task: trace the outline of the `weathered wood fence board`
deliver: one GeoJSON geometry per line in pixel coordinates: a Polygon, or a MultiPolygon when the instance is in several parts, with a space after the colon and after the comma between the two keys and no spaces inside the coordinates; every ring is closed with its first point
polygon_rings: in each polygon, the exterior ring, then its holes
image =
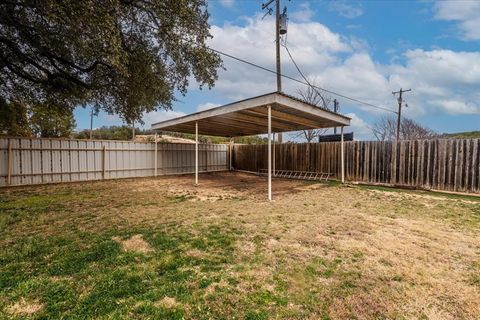
{"type": "MultiPolygon", "coordinates": [[[[52,139],[9,138],[0,138],[0,186],[40,184],[62,182],[154,176],[155,172],[155,144],[123,141],[99,141],[52,139]]],[[[193,173],[195,169],[195,144],[168,144],[158,143],[157,148],[157,175],[193,173]]],[[[228,145],[206,145],[200,144],[199,149],[199,171],[204,172],[228,170],[228,145]]]]}
{"type": "MultiPolygon", "coordinates": [[[[22,185],[135,177],[155,176],[155,143],[137,143],[125,141],[99,141],[15,138],[0,138],[0,186],[22,185]]],[[[480,139],[440,139],[436,140],[418,140],[395,142],[369,142],[361,141],[345,142],[345,176],[348,181],[427,188],[442,190],[480,193],[480,139]]],[[[335,142],[307,144],[276,144],[275,149],[275,167],[280,170],[328,172],[340,177],[340,142],[335,142]]],[[[157,175],[194,173],[195,146],[191,144],[157,144],[157,175]]],[[[267,168],[267,145],[233,145],[232,166],[237,169],[257,172],[267,168]]],[[[199,166],[200,172],[228,170],[229,149],[227,145],[199,145],[199,166]]]]}
{"type": "MultiPolygon", "coordinates": [[[[394,142],[362,141],[345,142],[345,176],[348,181],[390,185],[405,186],[452,191],[480,193],[480,139],[438,139],[434,140],[417,140],[394,142]]],[[[341,174],[340,161],[340,142],[328,142],[326,143],[300,144],[276,144],[275,149],[275,166],[277,170],[311,171],[331,173],[338,178],[341,174]]],[[[267,145],[235,145],[233,151],[233,165],[235,169],[257,172],[267,168],[267,145]]]]}

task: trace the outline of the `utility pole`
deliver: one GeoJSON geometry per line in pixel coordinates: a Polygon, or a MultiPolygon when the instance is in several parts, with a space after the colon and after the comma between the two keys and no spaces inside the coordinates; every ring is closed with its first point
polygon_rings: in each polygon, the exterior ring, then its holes
{"type": "MultiPolygon", "coordinates": [[[[334,112],[337,113],[339,109],[339,103],[336,98],[335,100],[334,98],[334,112]]],[[[337,134],[337,127],[334,127],[334,134],[337,134]]]]}
{"type": "MultiPolygon", "coordinates": [[[[277,89],[277,93],[282,91],[281,74],[281,70],[280,47],[280,0],[270,0],[263,4],[262,5],[262,10],[267,9],[267,13],[265,15],[272,13],[272,9],[268,7],[275,1],[275,7],[276,13],[275,11],[276,21],[275,20],[276,27],[276,37],[275,41],[276,47],[276,73],[277,89]]],[[[278,133],[278,143],[283,143],[283,137],[282,133],[278,133]]]]}
{"type": "Polygon", "coordinates": [[[90,132],[90,137],[89,137],[91,141],[93,138],[93,120],[94,112],[92,107],[91,111],[90,132]]]}
{"type": "Polygon", "coordinates": [[[134,121],[132,121],[132,141],[135,141],[135,128],[134,121]]]}
{"type": "Polygon", "coordinates": [[[276,64],[277,86],[277,91],[280,92],[282,91],[281,76],[281,72],[280,51],[280,0],[276,0],[276,64]]]}
{"type": "MultiPolygon", "coordinates": [[[[402,87],[399,91],[393,92],[391,93],[395,96],[397,94],[399,94],[399,96],[397,100],[398,101],[397,124],[396,140],[398,141],[400,136],[401,118],[401,112],[403,101],[403,97],[402,99],[403,93],[412,91],[411,89],[403,90],[402,87]]],[[[406,104],[406,107],[408,107],[408,104],[406,104]]]]}

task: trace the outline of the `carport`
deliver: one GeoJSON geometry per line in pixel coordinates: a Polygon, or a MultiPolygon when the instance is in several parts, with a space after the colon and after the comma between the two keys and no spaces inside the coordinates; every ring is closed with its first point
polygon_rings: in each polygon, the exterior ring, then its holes
{"type": "Polygon", "coordinates": [[[307,102],[281,92],[273,92],[267,94],[235,102],[218,107],[184,116],[152,124],[152,129],[157,130],[195,134],[196,147],[195,152],[195,184],[198,184],[198,134],[205,135],[227,137],[233,137],[263,134],[268,134],[268,199],[272,201],[272,133],[277,133],[324,128],[341,127],[341,179],[344,183],[344,141],[343,137],[344,127],[350,125],[350,118],[323,108],[313,105],[307,102]]]}

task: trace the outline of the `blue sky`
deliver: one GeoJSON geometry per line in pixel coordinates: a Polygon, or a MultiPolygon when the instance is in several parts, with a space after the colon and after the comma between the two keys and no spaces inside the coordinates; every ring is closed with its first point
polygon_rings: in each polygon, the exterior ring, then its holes
{"type": "MultiPolygon", "coordinates": [[[[408,106],[402,113],[439,132],[450,132],[480,130],[480,1],[320,1],[282,0],[282,6],[287,5],[289,21],[286,43],[303,72],[317,85],[363,101],[394,110],[397,103],[391,93],[401,88],[412,88],[413,92],[406,95],[408,106]]],[[[262,19],[261,0],[209,0],[213,39],[208,43],[212,47],[273,69],[275,64],[274,23],[273,16],[262,19]]],[[[144,115],[146,127],[155,122],[275,90],[275,76],[224,57],[226,71],[220,71],[220,78],[212,90],[199,90],[193,80],[187,96],[178,96],[179,101],[174,104],[174,110],[169,112],[160,111],[144,115]]],[[[390,113],[339,98],[342,113],[352,116],[352,127],[357,139],[374,139],[369,127],[381,117],[390,113]]],[[[282,73],[297,78],[301,78],[282,47],[282,73]]],[[[89,109],[78,108],[75,112],[78,129],[89,128],[89,109]]],[[[113,115],[100,114],[94,121],[94,126],[122,124],[119,118],[113,115]]],[[[302,86],[284,79],[283,88],[286,93],[295,94],[302,86]]]]}

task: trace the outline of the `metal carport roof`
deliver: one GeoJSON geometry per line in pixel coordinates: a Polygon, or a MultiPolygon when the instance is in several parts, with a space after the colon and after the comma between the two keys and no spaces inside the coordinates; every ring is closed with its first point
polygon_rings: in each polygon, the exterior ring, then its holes
{"type": "Polygon", "coordinates": [[[194,133],[196,138],[195,159],[195,184],[198,184],[198,134],[217,136],[230,137],[268,133],[268,199],[272,201],[272,149],[271,134],[274,133],[332,127],[341,127],[341,153],[342,183],[344,179],[344,152],[343,127],[350,125],[350,118],[313,105],[307,102],[285,94],[281,92],[275,92],[243,100],[208,110],[153,124],[151,129],[187,133],[194,133]]]}
{"type": "Polygon", "coordinates": [[[152,124],[152,129],[166,131],[189,133],[195,134],[197,124],[199,134],[216,136],[233,137],[268,133],[268,114],[267,107],[271,106],[271,132],[282,132],[344,126],[350,125],[350,118],[319,107],[280,92],[270,93],[232,103],[218,107],[169,120],[152,124]]]}

